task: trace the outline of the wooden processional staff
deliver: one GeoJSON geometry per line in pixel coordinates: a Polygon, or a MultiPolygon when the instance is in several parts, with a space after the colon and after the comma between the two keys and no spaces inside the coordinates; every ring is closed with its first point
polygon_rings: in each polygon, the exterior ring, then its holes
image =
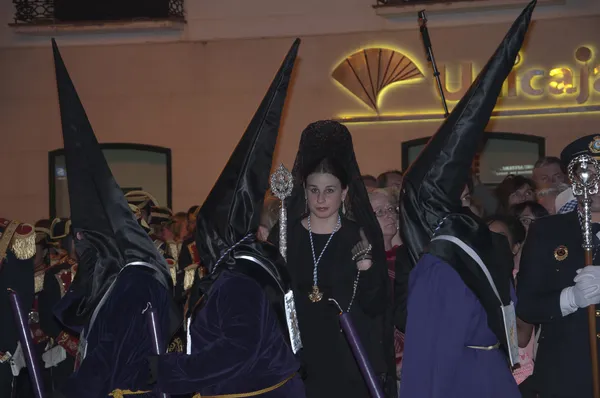
{"type": "MultiPolygon", "coordinates": [[[[578,197],[581,205],[580,210],[583,217],[582,229],[583,235],[583,247],[585,254],[585,266],[593,266],[593,244],[591,210],[592,196],[598,193],[600,178],[600,165],[597,160],[586,154],[577,157],[570,162],[568,168],[568,174],[572,184],[573,194],[578,197]]],[[[594,305],[590,305],[588,309],[589,334],[591,357],[594,398],[600,398],[600,379],[597,346],[596,317],[596,310],[594,305]]]]}

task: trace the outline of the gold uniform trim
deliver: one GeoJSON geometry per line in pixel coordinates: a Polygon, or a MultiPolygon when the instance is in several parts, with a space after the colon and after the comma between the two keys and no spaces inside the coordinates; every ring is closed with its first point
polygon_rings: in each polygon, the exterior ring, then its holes
{"type": "Polygon", "coordinates": [[[43,290],[45,275],[45,271],[41,271],[34,276],[34,280],[35,294],[39,293],[43,290]]]}
{"type": "Polygon", "coordinates": [[[4,231],[0,232],[0,261],[3,261],[6,256],[7,250],[9,246],[13,236],[17,228],[18,228],[19,222],[15,221],[10,221],[6,227],[4,231]]]}
{"type": "Polygon", "coordinates": [[[150,391],[135,391],[127,390],[115,389],[108,395],[115,398],[124,398],[125,396],[134,395],[140,395],[152,392],[150,391]]]}
{"type": "Polygon", "coordinates": [[[185,291],[189,290],[192,286],[195,278],[196,271],[200,265],[196,264],[192,264],[185,268],[184,279],[184,291],[185,291]]]}
{"type": "MultiPolygon", "coordinates": [[[[267,388],[247,393],[228,394],[209,396],[203,396],[197,393],[192,398],[240,398],[251,397],[261,395],[273,391],[278,388],[285,384],[295,376],[295,374],[293,374],[277,384],[267,388]]],[[[127,390],[115,389],[108,395],[115,398],[124,398],[125,396],[136,395],[140,395],[152,392],[153,391],[135,391],[127,390]]]]}
{"type": "Polygon", "coordinates": [[[51,239],[55,240],[57,239],[61,239],[69,235],[71,227],[71,220],[69,219],[65,221],[64,232],[62,235],[54,235],[54,231],[55,225],[63,221],[63,220],[59,218],[55,218],[52,222],[51,227],[51,233],[50,235],[51,239]]]}
{"type": "Polygon", "coordinates": [[[228,394],[209,396],[203,396],[198,393],[192,396],[194,398],[238,398],[251,397],[261,395],[273,391],[278,388],[285,384],[295,376],[295,374],[293,374],[277,384],[267,388],[247,393],[228,394]]]}
{"type": "Polygon", "coordinates": [[[28,224],[22,224],[17,221],[11,221],[1,235],[0,242],[0,261],[4,259],[8,248],[12,251],[19,260],[26,260],[35,256],[36,250],[36,236],[34,227],[28,224]]]}
{"type": "Polygon", "coordinates": [[[19,260],[24,260],[29,259],[35,256],[36,252],[36,243],[35,239],[36,237],[35,232],[32,227],[30,232],[24,235],[20,235],[17,231],[14,235],[11,250],[19,260]]]}
{"type": "Polygon", "coordinates": [[[566,246],[562,245],[561,245],[557,247],[554,252],[554,256],[557,261],[561,261],[565,260],[568,256],[568,249],[566,246]]]}
{"type": "Polygon", "coordinates": [[[173,286],[176,286],[177,284],[177,280],[176,269],[174,266],[170,266],[169,269],[171,277],[173,282],[173,286]]]}

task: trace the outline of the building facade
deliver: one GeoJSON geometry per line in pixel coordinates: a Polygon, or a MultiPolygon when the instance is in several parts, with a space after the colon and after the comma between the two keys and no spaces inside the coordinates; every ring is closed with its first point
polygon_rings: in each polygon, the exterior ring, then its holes
{"type": "MultiPolygon", "coordinates": [[[[276,161],[292,166],[301,131],[309,122],[330,117],[346,122],[351,131],[362,172],[372,174],[403,167],[403,144],[411,143],[433,134],[443,119],[441,99],[424,52],[416,16],[418,6],[372,8],[373,0],[213,2],[190,0],[186,2],[186,23],[168,21],[87,25],[9,26],[15,14],[11,4],[3,4],[0,13],[4,24],[0,29],[0,163],[5,171],[0,200],[2,215],[30,222],[48,216],[52,180],[56,170],[49,170],[49,153],[62,147],[50,38],[55,36],[100,142],[151,145],[171,149],[172,205],[178,211],[203,201],[259,103],[293,38],[299,35],[303,40],[281,131],[276,161]]],[[[537,137],[544,154],[555,155],[575,137],[600,132],[600,2],[589,0],[541,1],[525,46],[506,85],[487,131],[537,137]]],[[[448,106],[452,108],[489,58],[525,2],[518,0],[481,0],[487,5],[465,10],[429,7],[429,30],[448,106]]],[[[483,164],[489,174],[501,175],[530,166],[529,155],[510,157],[515,146],[498,147],[495,159],[483,164]]]]}

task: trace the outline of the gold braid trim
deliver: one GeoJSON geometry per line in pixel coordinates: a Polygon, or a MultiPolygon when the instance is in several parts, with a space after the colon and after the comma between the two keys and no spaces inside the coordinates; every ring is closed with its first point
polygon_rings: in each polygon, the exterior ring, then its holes
{"type": "Polygon", "coordinates": [[[209,396],[203,396],[199,393],[194,394],[192,398],[238,398],[251,397],[261,395],[273,391],[278,388],[285,384],[295,376],[295,373],[290,376],[279,383],[270,387],[260,390],[252,392],[246,393],[228,394],[209,396]]]}
{"type": "Polygon", "coordinates": [[[6,256],[7,250],[14,234],[19,225],[19,221],[11,221],[6,223],[6,227],[4,231],[0,232],[0,262],[3,261],[6,256]]]}
{"type": "Polygon", "coordinates": [[[198,264],[193,264],[187,267],[186,266],[184,277],[184,291],[188,291],[192,286],[194,282],[195,276],[196,271],[198,267],[198,264]]]}
{"type": "Polygon", "coordinates": [[[184,352],[182,339],[178,337],[177,337],[173,339],[167,350],[167,353],[180,353],[184,352]]]}
{"type": "Polygon", "coordinates": [[[42,291],[43,289],[44,282],[45,276],[45,272],[43,271],[38,273],[34,276],[34,280],[35,292],[36,294],[42,291]]]}
{"type": "Polygon", "coordinates": [[[171,241],[167,242],[166,243],[167,247],[167,251],[170,256],[177,261],[179,258],[181,246],[181,245],[182,244],[171,241]]]}
{"type": "Polygon", "coordinates": [[[177,279],[176,270],[174,266],[170,266],[172,267],[169,267],[170,274],[173,282],[173,286],[176,286],[177,284],[177,279]]]}
{"type": "Polygon", "coordinates": [[[115,398],[124,398],[125,396],[134,395],[140,395],[152,392],[153,391],[135,391],[127,390],[115,389],[108,395],[115,398]]]}
{"type": "Polygon", "coordinates": [[[20,226],[30,227],[30,231],[23,235],[21,235],[17,230],[14,234],[12,240],[11,250],[19,260],[26,260],[31,258],[35,256],[36,252],[36,239],[35,231],[33,227],[26,224],[20,226]]]}

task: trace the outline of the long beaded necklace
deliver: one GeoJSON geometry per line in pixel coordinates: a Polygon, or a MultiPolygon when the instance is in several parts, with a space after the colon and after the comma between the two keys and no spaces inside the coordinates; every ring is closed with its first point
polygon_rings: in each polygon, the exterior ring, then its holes
{"type": "Polygon", "coordinates": [[[325,251],[332,239],[332,238],[339,229],[341,225],[341,218],[338,213],[338,220],[336,225],[333,231],[327,241],[318,258],[316,257],[312,233],[311,224],[311,216],[309,215],[307,219],[307,223],[312,253],[314,266],[313,271],[313,284],[312,291],[309,295],[309,299],[314,303],[321,301],[323,294],[319,289],[318,284],[318,265],[325,251]]]}

